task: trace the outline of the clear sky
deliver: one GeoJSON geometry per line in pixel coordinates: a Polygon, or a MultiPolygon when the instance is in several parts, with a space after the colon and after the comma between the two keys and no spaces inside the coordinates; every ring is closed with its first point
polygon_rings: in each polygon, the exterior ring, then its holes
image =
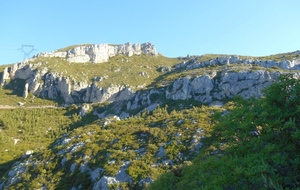
{"type": "Polygon", "coordinates": [[[52,0],[1,0],[0,5],[0,65],[22,61],[24,56],[22,52],[17,50],[23,45],[33,45],[38,50],[33,53],[52,51],[70,45],[86,43],[96,44],[101,43],[122,44],[127,42],[136,43],[150,42],[155,45],[159,53],[169,57],[192,55],[200,55],[208,53],[249,55],[258,56],[295,51],[300,49],[300,0],[294,0],[161,0],[52,0]]]}

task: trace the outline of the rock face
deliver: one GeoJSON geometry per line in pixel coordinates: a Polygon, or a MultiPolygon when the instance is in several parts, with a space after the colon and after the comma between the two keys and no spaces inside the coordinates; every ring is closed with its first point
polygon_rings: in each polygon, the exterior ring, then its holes
{"type": "Polygon", "coordinates": [[[66,60],[70,62],[81,63],[89,62],[96,63],[100,63],[107,62],[109,58],[119,54],[130,56],[135,55],[146,54],[153,55],[157,55],[157,52],[155,46],[150,43],[137,44],[125,43],[127,44],[120,45],[116,45],[100,44],[85,46],[86,45],[76,47],[69,50],[67,52],[63,52],[41,53],[35,56],[36,57],[53,57],[66,58],[66,60]]]}
{"type": "MultiPolygon", "coordinates": [[[[2,77],[1,84],[8,79],[21,79],[25,80],[24,92],[23,97],[26,98],[29,93],[43,98],[56,99],[61,99],[66,104],[82,102],[90,103],[105,102],[125,102],[126,110],[117,114],[122,118],[127,117],[130,115],[127,111],[135,110],[140,108],[150,110],[152,110],[162,103],[162,99],[181,100],[193,99],[203,103],[209,103],[238,95],[245,98],[262,96],[261,90],[277,80],[280,75],[284,72],[283,70],[300,69],[300,59],[286,60],[278,62],[270,60],[266,61],[253,60],[249,59],[242,59],[238,56],[224,56],[203,62],[199,62],[199,57],[194,57],[188,61],[175,65],[175,69],[184,69],[188,70],[205,67],[219,65],[229,65],[223,70],[209,72],[212,74],[204,74],[197,76],[180,78],[162,88],[136,91],[133,91],[129,86],[119,85],[111,85],[105,88],[97,85],[97,77],[94,82],[88,83],[85,81],[77,81],[60,73],[49,71],[47,67],[39,68],[43,63],[32,64],[27,60],[23,62],[12,65],[11,68],[5,68],[2,77]],[[279,71],[270,70],[259,68],[260,70],[250,69],[256,66],[268,68],[274,67],[284,69],[279,71]],[[230,69],[234,64],[246,65],[249,69],[230,69]]],[[[149,43],[139,44],[134,44],[128,43],[121,45],[112,45],[104,44],[80,46],[76,47],[64,52],[40,53],[35,57],[56,57],[65,59],[71,62],[87,62],[100,63],[108,61],[109,58],[118,54],[129,56],[143,54],[157,55],[155,46],[149,43]]],[[[170,72],[172,68],[157,68],[162,72],[170,72]]],[[[147,72],[141,72],[140,75],[147,77],[147,72]]],[[[299,77],[297,73],[295,77],[299,77]]]]}
{"type": "Polygon", "coordinates": [[[133,91],[128,87],[117,85],[112,85],[106,88],[101,87],[97,86],[94,82],[90,84],[86,83],[85,81],[77,82],[71,78],[62,76],[62,74],[55,72],[50,72],[46,69],[36,69],[40,66],[37,64],[33,65],[26,62],[22,62],[14,65],[11,68],[10,75],[10,79],[22,79],[26,81],[26,85],[24,86],[24,90],[23,97],[26,98],[29,92],[35,95],[43,98],[56,99],[62,99],[64,103],[69,104],[79,102],[86,102],[90,103],[110,101],[119,101],[128,99],[132,97],[133,91]]]}
{"type": "Polygon", "coordinates": [[[24,88],[23,97],[25,100],[27,98],[28,94],[28,85],[29,87],[28,83],[26,83],[24,88]]]}
{"type": "Polygon", "coordinates": [[[83,117],[89,112],[90,106],[87,104],[86,104],[82,106],[79,113],[79,116],[83,117]]]}
{"type": "Polygon", "coordinates": [[[7,79],[11,79],[9,77],[8,67],[4,67],[6,68],[3,70],[2,78],[0,78],[0,86],[3,86],[6,82],[7,79]]]}
{"type": "Polygon", "coordinates": [[[128,183],[132,183],[132,180],[130,176],[126,173],[126,169],[127,169],[130,163],[129,161],[126,161],[122,166],[118,172],[115,177],[111,177],[105,176],[101,177],[101,179],[94,184],[93,189],[94,190],[102,189],[105,190],[110,190],[109,185],[114,184],[126,182],[128,183]]]}
{"type": "Polygon", "coordinates": [[[235,71],[226,72],[226,71],[218,73],[214,72],[213,74],[209,75],[203,75],[198,77],[192,78],[184,78],[178,79],[167,89],[166,94],[167,99],[179,100],[183,100],[187,99],[192,98],[201,102],[205,103],[209,103],[215,100],[221,100],[225,98],[231,98],[237,95],[244,97],[242,98],[257,97],[262,97],[261,90],[269,85],[275,81],[277,81],[280,74],[280,72],[271,72],[263,70],[256,71],[247,71],[233,72],[235,71]]]}
{"type": "Polygon", "coordinates": [[[259,66],[267,68],[276,67],[284,69],[296,70],[300,70],[300,59],[289,60],[285,60],[278,62],[277,62],[273,60],[269,60],[261,61],[263,60],[243,59],[239,58],[239,56],[226,56],[222,57],[218,57],[214,59],[202,62],[198,61],[199,57],[194,58],[186,62],[183,62],[175,66],[175,68],[184,68],[188,70],[199,68],[204,68],[204,67],[220,65],[241,64],[249,64],[255,66],[259,66]]]}

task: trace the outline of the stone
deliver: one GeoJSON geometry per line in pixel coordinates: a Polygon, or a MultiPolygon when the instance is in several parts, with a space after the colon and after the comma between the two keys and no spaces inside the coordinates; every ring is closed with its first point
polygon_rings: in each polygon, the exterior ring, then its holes
{"type": "Polygon", "coordinates": [[[33,150],[27,150],[25,153],[26,156],[32,155],[33,154],[33,150]]]}
{"type": "Polygon", "coordinates": [[[74,163],[70,166],[70,169],[71,173],[74,173],[76,168],[76,165],[78,164],[74,163]]]}
{"type": "Polygon", "coordinates": [[[63,52],[57,51],[59,52],[43,52],[36,54],[38,55],[33,56],[34,58],[37,57],[54,57],[61,58],[65,58],[67,54],[67,52],[63,52]]]}
{"type": "Polygon", "coordinates": [[[101,174],[104,170],[103,168],[96,168],[96,169],[92,171],[89,173],[92,180],[93,181],[95,182],[100,176],[101,174]]]}
{"type": "Polygon", "coordinates": [[[126,172],[127,169],[130,164],[130,162],[129,161],[125,161],[123,165],[122,165],[120,169],[117,173],[115,177],[105,176],[102,177],[98,182],[94,183],[93,189],[97,190],[100,189],[105,190],[109,190],[109,185],[111,184],[124,183],[122,182],[132,183],[132,179],[131,178],[126,172]]]}
{"type": "Polygon", "coordinates": [[[83,117],[89,112],[90,108],[91,107],[87,104],[84,104],[81,108],[79,114],[79,116],[83,117]]]}
{"type": "Polygon", "coordinates": [[[18,102],[18,106],[20,106],[20,107],[26,104],[26,102],[18,102]]]}
{"type": "Polygon", "coordinates": [[[164,146],[160,146],[157,152],[156,157],[157,158],[162,158],[166,156],[165,151],[166,150],[162,147],[164,146]]]}
{"type": "Polygon", "coordinates": [[[30,84],[26,83],[24,89],[23,95],[23,99],[26,99],[28,95],[28,89],[29,85],[30,84]]]}
{"type": "Polygon", "coordinates": [[[117,183],[117,179],[116,181],[115,177],[113,177],[103,176],[98,182],[94,183],[93,190],[110,190],[109,186],[107,186],[111,184],[115,184],[117,183]]]}
{"type": "Polygon", "coordinates": [[[6,80],[10,79],[8,69],[8,67],[5,67],[3,71],[2,78],[0,80],[0,86],[4,86],[4,85],[6,82],[6,80]]]}
{"type": "Polygon", "coordinates": [[[215,107],[220,108],[224,106],[224,103],[219,101],[215,101],[213,102],[212,102],[208,105],[211,107],[215,107]]]}
{"type": "Polygon", "coordinates": [[[87,62],[100,63],[106,62],[110,59],[109,58],[119,54],[128,55],[126,56],[138,55],[143,54],[141,53],[152,55],[157,55],[156,49],[155,46],[150,43],[139,44],[135,44],[127,43],[126,44],[118,45],[114,46],[106,44],[99,44],[87,46],[79,46],[74,48],[70,50],[66,53],[66,59],[70,62],[83,63],[87,62]]]}

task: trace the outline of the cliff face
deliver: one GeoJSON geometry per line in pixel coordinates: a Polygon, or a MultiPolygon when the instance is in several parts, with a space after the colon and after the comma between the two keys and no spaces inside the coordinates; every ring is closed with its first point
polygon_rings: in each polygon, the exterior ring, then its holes
{"type": "MultiPolygon", "coordinates": [[[[6,80],[21,79],[26,81],[23,95],[25,99],[28,93],[44,98],[55,99],[61,98],[66,104],[87,102],[85,103],[94,103],[126,101],[126,110],[118,114],[125,117],[129,115],[127,112],[142,107],[150,110],[154,108],[163,101],[152,97],[163,97],[167,100],[183,100],[192,99],[204,103],[210,103],[239,95],[244,98],[255,97],[262,97],[261,90],[277,80],[280,75],[293,69],[294,76],[298,78],[299,74],[296,70],[300,69],[300,58],[294,58],[290,60],[282,60],[278,61],[270,60],[262,60],[250,58],[241,58],[238,56],[222,56],[204,61],[200,61],[201,55],[182,62],[162,73],[163,74],[188,71],[205,68],[206,72],[196,75],[187,75],[179,78],[175,78],[164,87],[145,90],[135,90],[128,84],[124,85],[116,84],[112,84],[107,87],[102,87],[95,79],[93,82],[81,81],[77,81],[73,78],[58,72],[53,71],[47,67],[41,67],[43,63],[32,64],[30,59],[13,65],[9,68],[5,68],[2,77],[1,84],[4,85],[6,80]],[[214,68],[219,66],[219,70],[214,68]]],[[[139,44],[134,44],[129,43],[121,45],[113,45],[104,44],[80,46],[72,48],[64,52],[41,53],[33,58],[44,57],[48,58],[57,57],[66,60],[72,64],[72,62],[80,63],[84,62],[100,63],[108,61],[110,57],[118,55],[130,56],[143,54],[156,56],[157,52],[154,45],[149,43],[139,44]]],[[[156,66],[159,70],[163,66],[156,66]]]]}
{"type": "Polygon", "coordinates": [[[137,44],[125,43],[127,44],[120,45],[116,45],[100,44],[85,46],[79,46],[71,49],[65,52],[56,52],[48,53],[46,52],[38,54],[36,57],[53,57],[66,58],[66,60],[70,62],[81,63],[89,62],[96,63],[101,63],[106,62],[110,59],[108,58],[118,55],[124,55],[128,56],[144,54],[155,55],[157,55],[157,52],[155,46],[150,43],[137,44]]]}
{"type": "MultiPolygon", "coordinates": [[[[13,65],[4,69],[0,83],[5,86],[11,80],[19,79],[25,81],[23,99],[30,93],[43,98],[52,99],[60,99],[67,105],[74,103],[98,103],[109,102],[100,106],[92,108],[88,104],[84,104],[78,115],[84,119],[91,119],[85,116],[91,112],[103,119],[98,124],[81,127],[76,131],[69,131],[54,142],[51,146],[53,150],[51,160],[47,152],[43,161],[31,151],[27,151],[23,161],[15,163],[7,175],[6,179],[0,183],[0,189],[22,182],[22,175],[42,167],[48,168],[48,161],[56,164],[49,167],[53,171],[48,179],[52,178],[59,170],[63,170],[68,179],[80,178],[84,175],[94,189],[108,189],[110,185],[135,182],[140,189],[153,181],[148,171],[157,171],[161,169],[171,169],[198,154],[207,131],[211,130],[211,122],[210,117],[215,108],[211,106],[204,109],[199,106],[192,106],[201,104],[222,105],[224,101],[238,95],[244,98],[257,97],[262,97],[262,90],[278,80],[281,74],[291,73],[295,79],[300,77],[300,65],[299,52],[293,53],[292,58],[271,60],[248,58],[237,56],[219,56],[202,61],[202,56],[182,58],[177,58],[178,62],[167,65],[166,60],[160,61],[152,65],[144,61],[159,56],[154,46],[150,43],[140,44],[129,44],[111,46],[107,44],[91,45],[84,45],[50,53],[40,53],[32,59],[13,65]],[[57,71],[46,62],[53,58],[56,68],[65,64],[64,69],[83,65],[87,67],[89,72],[93,72],[90,66],[98,66],[92,68],[103,69],[105,65],[113,74],[109,75],[94,75],[86,80],[73,77],[61,71],[57,71]],[[173,100],[183,100],[175,103],[187,102],[190,107],[195,110],[180,114],[173,112],[166,114],[163,108],[155,110],[159,106],[173,103],[173,100]],[[153,111],[144,122],[148,122],[143,125],[133,117],[122,121],[115,127],[110,127],[109,123],[143,112],[144,110],[153,111]],[[131,74],[133,83],[131,84],[118,80],[112,81],[118,75],[126,78],[123,72],[129,72],[138,68],[144,69],[135,72],[136,76],[131,74]],[[145,169],[144,161],[137,162],[145,158],[151,158],[147,164],[152,170],[145,170],[144,178],[135,176],[138,168],[145,169]],[[128,57],[134,56],[135,60],[128,71],[124,69],[123,65],[129,64],[128,57]],[[117,65],[111,66],[113,57],[118,55],[124,55],[116,57],[117,65]],[[102,85],[101,81],[107,81],[112,80],[109,86],[102,85]],[[156,71],[159,76],[146,82],[156,71]],[[142,80],[138,88],[135,80],[142,80]],[[34,61],[39,58],[47,58],[40,61],[34,61]],[[108,171],[114,167],[116,172],[108,171]],[[96,155],[92,153],[97,147],[96,155]],[[200,104],[193,104],[196,100],[200,104]],[[46,160],[46,164],[42,163],[46,160]]],[[[31,175],[38,179],[41,175],[31,175]]],[[[81,188],[81,182],[75,185],[81,188]]],[[[73,119],[77,122],[75,113],[73,119]]],[[[45,132],[51,131],[51,127],[45,132]]],[[[48,170],[40,170],[44,173],[48,170]]],[[[79,72],[84,76],[84,72],[79,72]]]]}
{"type": "Polygon", "coordinates": [[[269,85],[273,82],[276,81],[281,73],[279,72],[271,72],[262,70],[254,71],[248,71],[244,70],[239,72],[229,71],[225,71],[218,73],[214,72],[213,74],[209,75],[203,75],[198,77],[192,78],[184,77],[186,78],[177,79],[166,91],[166,97],[174,100],[194,98],[194,99],[204,103],[209,103],[215,100],[221,100],[225,98],[231,98],[237,95],[244,97],[242,98],[257,97],[261,97],[261,90],[269,85]]]}

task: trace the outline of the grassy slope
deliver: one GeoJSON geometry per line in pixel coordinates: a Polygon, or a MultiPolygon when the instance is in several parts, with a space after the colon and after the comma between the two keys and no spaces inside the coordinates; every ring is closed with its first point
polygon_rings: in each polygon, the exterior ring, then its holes
{"type": "Polygon", "coordinates": [[[180,111],[171,111],[171,108],[160,108],[151,113],[146,113],[137,117],[133,117],[120,121],[113,122],[105,127],[99,126],[99,121],[94,119],[78,119],[76,123],[82,123],[70,131],[68,137],[73,139],[68,144],[61,146],[51,145],[40,154],[35,155],[32,159],[37,162],[51,160],[51,164],[47,165],[43,162],[38,164],[36,169],[29,167],[29,172],[26,173],[21,183],[12,186],[12,188],[23,188],[27,187],[36,188],[46,185],[50,188],[69,189],[73,187],[82,184],[85,189],[91,188],[93,184],[89,176],[84,173],[79,172],[79,166],[84,163],[84,157],[87,157],[87,166],[93,170],[100,167],[105,169],[105,172],[101,175],[114,176],[122,165],[124,161],[131,161],[131,165],[128,167],[127,171],[134,181],[134,184],[120,184],[121,186],[129,188],[136,187],[139,180],[148,176],[155,179],[161,174],[175,168],[162,164],[161,158],[156,158],[156,154],[160,146],[168,142],[164,147],[167,156],[163,159],[169,159],[178,164],[183,164],[184,157],[179,158],[178,153],[183,153],[186,158],[186,162],[195,156],[189,152],[189,145],[197,131],[200,128],[204,130],[203,136],[209,136],[212,126],[210,123],[210,117],[212,109],[205,106],[194,105],[194,107],[180,111]],[[65,155],[57,156],[57,152],[67,149],[70,145],[85,142],[85,146],[65,155]],[[76,162],[76,171],[73,173],[68,169],[76,162]],[[66,166],[62,167],[61,163],[63,156],[67,158],[66,166]],[[140,149],[144,149],[144,153],[136,153],[140,149]],[[179,120],[185,121],[179,124],[179,120]],[[180,136],[175,134],[181,134],[180,136]]]}
{"type": "Polygon", "coordinates": [[[158,67],[163,66],[167,67],[171,67],[176,64],[180,62],[177,58],[167,58],[161,55],[156,56],[144,55],[135,55],[130,57],[126,56],[118,55],[111,58],[108,62],[96,64],[92,63],[71,63],[67,61],[60,58],[48,58],[40,57],[31,62],[34,63],[45,63],[40,67],[47,67],[49,71],[57,72],[69,77],[74,78],[77,82],[81,81],[85,81],[89,83],[96,77],[103,77],[107,76],[109,78],[97,83],[103,87],[107,87],[113,84],[128,85],[134,88],[140,85],[146,86],[150,84],[156,78],[163,73],[158,71],[158,67]],[[143,72],[148,73],[144,76],[140,75],[143,72]]]}

